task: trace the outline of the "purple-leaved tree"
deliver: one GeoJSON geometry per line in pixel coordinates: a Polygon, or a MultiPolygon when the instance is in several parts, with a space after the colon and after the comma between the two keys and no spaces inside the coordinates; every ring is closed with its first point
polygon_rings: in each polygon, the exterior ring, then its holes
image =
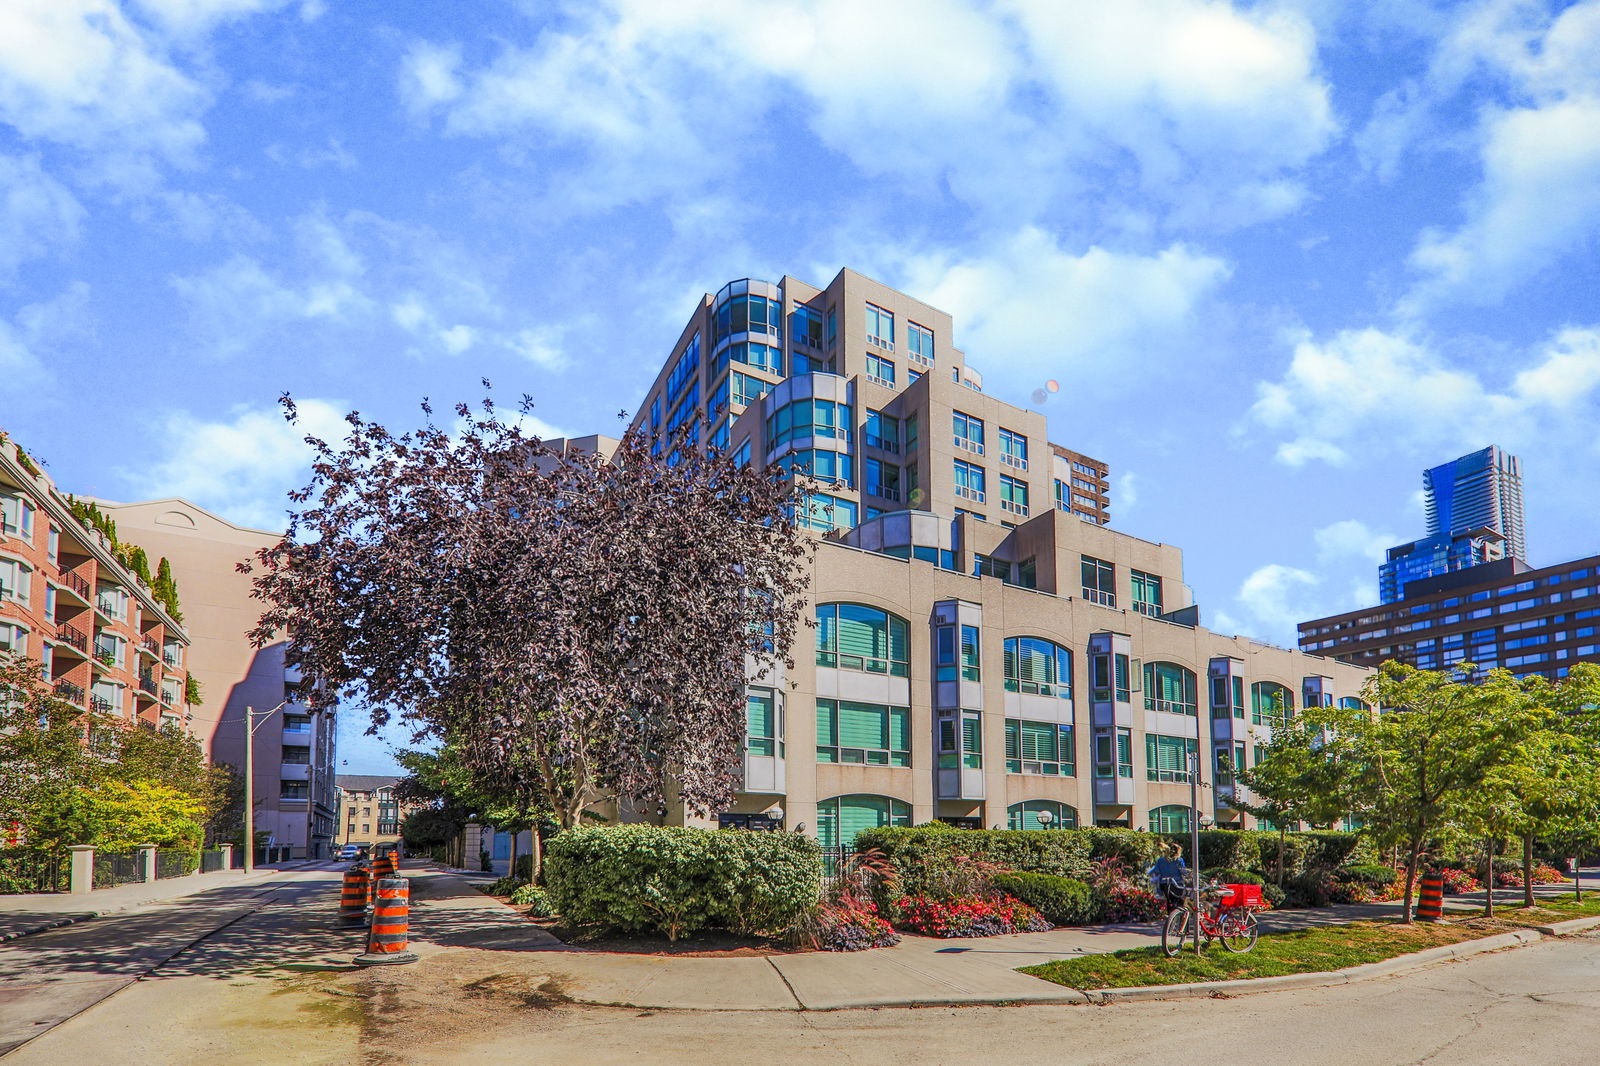
{"type": "MultiPolygon", "coordinates": [[[[253,639],[261,645],[287,632],[291,659],[321,683],[311,700],[355,699],[371,708],[374,730],[395,716],[422,736],[448,739],[475,780],[501,794],[518,795],[570,827],[589,806],[610,799],[648,808],[677,800],[699,815],[723,809],[740,783],[747,670],[770,671],[783,661],[799,629],[809,541],[795,526],[796,490],[777,474],[741,467],[724,454],[699,455],[681,434],[653,454],[652,437],[630,430],[610,456],[549,445],[520,429],[520,419],[486,398],[477,409],[458,405],[455,431],[438,427],[424,402],[425,426],[399,435],[352,412],[343,443],[307,438],[316,455],[310,485],[290,495],[295,506],[285,538],[245,566],[265,607],[253,639]]],[[[283,397],[286,418],[296,419],[293,400],[283,397]]]]}

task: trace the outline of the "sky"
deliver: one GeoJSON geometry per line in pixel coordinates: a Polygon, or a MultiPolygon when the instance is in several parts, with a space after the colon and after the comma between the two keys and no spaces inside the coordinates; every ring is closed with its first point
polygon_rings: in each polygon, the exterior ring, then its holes
{"type": "MultiPolygon", "coordinates": [[[[1421,470],[1494,442],[1523,457],[1529,554],[1538,566],[1600,551],[1592,525],[1600,435],[1600,1],[1474,3],[1170,0],[858,0],[359,3],[313,0],[8,0],[0,6],[0,425],[42,459],[65,490],[123,500],[180,494],[241,524],[282,529],[286,492],[306,479],[305,431],[335,435],[348,409],[405,428],[420,422],[419,401],[475,400],[486,377],[503,397],[533,396],[538,430],[604,433],[637,405],[699,296],[741,276],[826,281],[846,265],[945,310],[988,392],[1023,406],[1047,379],[1061,384],[1041,405],[1054,440],[1111,464],[1113,528],[1185,549],[1186,575],[1208,626],[1292,646],[1296,622],[1373,603],[1383,549],[1422,535],[1421,470]],[[304,425],[287,427],[274,402],[285,391],[297,398],[304,425]]],[[[340,737],[347,772],[389,770],[384,744],[346,714],[340,737]]]]}

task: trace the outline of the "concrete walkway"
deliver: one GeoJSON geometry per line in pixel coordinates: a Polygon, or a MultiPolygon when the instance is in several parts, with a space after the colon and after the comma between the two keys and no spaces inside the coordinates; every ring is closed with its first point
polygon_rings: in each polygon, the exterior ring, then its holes
{"type": "Polygon", "coordinates": [[[257,866],[253,875],[247,879],[242,869],[225,870],[98,889],[87,895],[55,893],[0,895],[0,942],[147,905],[180,898],[216,888],[248,883],[283,871],[328,864],[326,860],[298,860],[280,864],[257,866]]]}
{"type": "MultiPolygon", "coordinates": [[[[952,940],[906,935],[896,947],[859,952],[821,952],[760,957],[701,958],[604,952],[566,945],[504,905],[479,893],[465,877],[441,869],[406,869],[412,880],[412,948],[425,958],[456,947],[495,953],[495,967],[541,979],[545,989],[580,1003],[656,1009],[735,1010],[827,1010],[866,1007],[1014,1002],[1043,1003],[1087,1002],[1084,994],[1016,972],[1016,968],[1073,956],[1149,946],[1160,942],[1156,923],[1057,929],[1041,933],[952,940]]],[[[1264,913],[1263,931],[1278,932],[1396,915],[1394,905],[1376,904],[1264,913]]]]}

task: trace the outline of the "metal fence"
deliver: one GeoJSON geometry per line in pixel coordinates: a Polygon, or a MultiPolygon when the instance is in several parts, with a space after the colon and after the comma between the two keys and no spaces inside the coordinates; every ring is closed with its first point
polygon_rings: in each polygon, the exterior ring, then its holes
{"type": "Polygon", "coordinates": [[[821,859],[822,877],[824,889],[828,888],[838,879],[848,860],[855,853],[854,849],[841,845],[821,847],[822,855],[821,859]]]}
{"type": "Polygon", "coordinates": [[[221,871],[224,867],[225,852],[220,849],[211,849],[200,852],[200,872],[207,873],[221,871]]]}
{"type": "Polygon", "coordinates": [[[26,894],[48,892],[65,892],[68,888],[70,865],[61,855],[40,849],[15,848],[11,849],[0,849],[0,894],[26,894]]]}
{"type": "Polygon", "coordinates": [[[143,865],[140,852],[136,851],[114,852],[104,851],[96,851],[94,857],[94,870],[93,887],[98,889],[143,881],[143,865]]]}
{"type": "Polygon", "coordinates": [[[200,852],[181,849],[158,849],[156,853],[156,876],[157,880],[181,877],[193,873],[198,869],[200,861],[200,852]]]}

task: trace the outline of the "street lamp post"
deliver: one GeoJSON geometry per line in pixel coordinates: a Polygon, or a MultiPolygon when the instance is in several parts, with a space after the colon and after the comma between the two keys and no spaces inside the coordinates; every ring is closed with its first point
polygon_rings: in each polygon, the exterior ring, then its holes
{"type": "Polygon", "coordinates": [[[1191,789],[1191,843],[1190,866],[1193,889],[1193,932],[1195,952],[1198,956],[1201,952],[1200,930],[1201,900],[1200,875],[1200,841],[1199,832],[1200,810],[1199,799],[1200,777],[1200,757],[1197,751],[1188,754],[1188,766],[1191,789]]]}
{"type": "MultiPolygon", "coordinates": [[[[245,818],[244,871],[247,876],[254,872],[254,792],[253,769],[254,765],[253,740],[258,724],[256,720],[257,714],[253,707],[247,706],[245,720],[246,730],[245,747],[244,798],[245,818]]],[[[286,699],[274,707],[260,714],[261,725],[291,701],[286,699]]]]}

